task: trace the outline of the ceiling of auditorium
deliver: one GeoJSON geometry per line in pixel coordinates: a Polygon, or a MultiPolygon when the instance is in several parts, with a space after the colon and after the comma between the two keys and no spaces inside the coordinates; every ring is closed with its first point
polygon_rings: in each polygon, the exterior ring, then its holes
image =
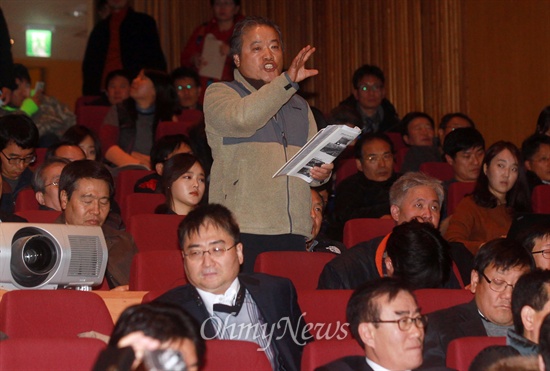
{"type": "Polygon", "coordinates": [[[42,28],[52,30],[52,59],[61,60],[82,60],[89,31],[93,26],[93,0],[0,0],[0,4],[8,25],[11,37],[14,41],[12,51],[15,58],[25,58],[25,31],[29,28],[42,28]]]}

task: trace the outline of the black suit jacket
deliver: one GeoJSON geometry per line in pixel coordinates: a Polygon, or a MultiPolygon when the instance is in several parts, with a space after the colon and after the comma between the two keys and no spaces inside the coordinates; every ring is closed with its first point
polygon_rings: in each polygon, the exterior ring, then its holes
{"type": "MultiPolygon", "coordinates": [[[[297,300],[296,290],[289,279],[257,273],[248,274],[244,273],[239,275],[239,281],[251,295],[268,326],[268,332],[273,330],[272,342],[277,350],[277,361],[279,370],[300,370],[302,348],[311,338],[309,334],[304,328],[305,324],[297,300]]],[[[171,290],[159,297],[156,301],[172,303],[180,306],[199,322],[201,330],[207,340],[217,337],[212,322],[208,320],[210,316],[200,296],[194,286],[188,284],[171,290]]]]}
{"type": "Polygon", "coordinates": [[[332,362],[320,367],[316,368],[315,371],[372,371],[372,368],[368,365],[364,356],[347,356],[332,362]]]}
{"type": "Polygon", "coordinates": [[[424,342],[423,360],[422,369],[430,367],[444,367],[446,362],[446,354],[448,345],[452,340],[463,337],[472,336],[488,336],[486,331],[474,299],[470,302],[428,314],[428,324],[424,342]]]}

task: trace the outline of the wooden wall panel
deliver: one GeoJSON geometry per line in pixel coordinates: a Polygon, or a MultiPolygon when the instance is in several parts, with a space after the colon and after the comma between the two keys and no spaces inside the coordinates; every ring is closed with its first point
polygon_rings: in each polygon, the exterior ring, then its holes
{"type": "MultiPolygon", "coordinates": [[[[300,48],[310,43],[318,49],[307,66],[319,69],[319,75],[304,81],[302,88],[311,103],[327,113],[351,93],[351,77],[354,70],[364,63],[379,65],[386,73],[388,98],[393,102],[401,116],[412,110],[427,111],[437,122],[444,113],[460,110],[471,115],[489,143],[501,138],[514,141],[518,144],[531,131],[540,109],[549,103],[550,68],[550,33],[547,28],[550,17],[550,1],[546,0],[251,0],[242,0],[242,12],[246,15],[261,15],[272,19],[281,26],[285,43],[285,60],[287,66],[300,48]]],[[[208,0],[163,0],[134,0],[136,9],[148,12],[161,20],[161,34],[172,68],[177,65],[181,49],[195,27],[212,16],[208,0]]]]}
{"type": "Polygon", "coordinates": [[[463,77],[465,84],[467,109],[477,123],[489,145],[499,139],[511,140],[519,146],[523,139],[534,131],[537,117],[542,108],[550,103],[550,35],[548,21],[550,17],[550,0],[534,0],[516,1],[512,0],[484,1],[467,1],[463,2],[464,52],[462,58],[465,64],[463,77]]]}

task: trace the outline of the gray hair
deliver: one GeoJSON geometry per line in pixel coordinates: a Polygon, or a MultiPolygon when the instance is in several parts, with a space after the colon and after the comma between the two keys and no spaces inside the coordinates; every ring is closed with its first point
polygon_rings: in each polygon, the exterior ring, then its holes
{"type": "Polygon", "coordinates": [[[426,186],[432,188],[436,193],[438,197],[440,205],[443,205],[444,199],[444,190],[441,181],[437,179],[420,172],[407,172],[394,183],[390,189],[389,197],[390,199],[390,205],[395,205],[400,207],[408,191],[413,188],[419,186],[426,186]]]}
{"type": "Polygon", "coordinates": [[[71,161],[67,159],[58,157],[51,157],[40,165],[36,170],[33,175],[32,182],[32,187],[35,193],[38,192],[45,192],[45,180],[43,176],[45,171],[48,167],[58,163],[66,165],[70,163],[71,161]]]}
{"type": "Polygon", "coordinates": [[[249,28],[264,25],[273,28],[277,33],[279,38],[281,49],[284,50],[284,48],[281,30],[280,30],[279,26],[272,21],[266,18],[257,16],[248,16],[236,24],[235,28],[229,43],[231,48],[229,53],[232,55],[240,55],[242,50],[243,38],[244,34],[249,28]]]}

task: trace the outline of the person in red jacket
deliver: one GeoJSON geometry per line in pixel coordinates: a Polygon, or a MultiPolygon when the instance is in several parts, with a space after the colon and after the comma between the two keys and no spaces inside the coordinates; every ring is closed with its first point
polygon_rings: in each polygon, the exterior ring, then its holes
{"type": "MultiPolygon", "coordinates": [[[[220,54],[225,55],[226,59],[221,79],[223,81],[229,81],[233,80],[233,64],[232,57],[229,53],[230,48],[229,44],[229,40],[232,36],[235,24],[242,20],[243,16],[239,14],[240,8],[240,0],[210,0],[214,15],[210,21],[203,23],[195,29],[181,54],[181,66],[192,68],[199,72],[201,67],[207,63],[202,57],[205,38],[207,34],[211,34],[217,39],[223,42],[220,47],[220,54]]],[[[220,81],[210,77],[201,76],[201,90],[200,103],[202,103],[205,90],[212,82],[220,81]]]]}

